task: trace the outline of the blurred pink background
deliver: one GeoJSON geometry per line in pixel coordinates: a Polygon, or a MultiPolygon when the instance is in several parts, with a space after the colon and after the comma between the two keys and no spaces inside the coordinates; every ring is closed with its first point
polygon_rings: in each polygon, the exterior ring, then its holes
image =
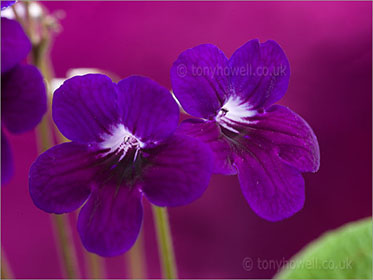
{"type": "MultiPolygon", "coordinates": [[[[286,260],[319,235],[342,224],[371,215],[372,203],[372,106],[372,2],[217,2],[142,3],[120,2],[42,2],[52,12],[63,10],[67,16],[61,20],[62,32],[56,36],[51,55],[57,77],[64,77],[68,68],[93,67],[110,71],[122,78],[132,74],[146,75],[170,89],[169,69],[181,51],[202,43],[217,44],[228,57],[240,46],[250,39],[258,38],[262,41],[273,38],[283,47],[290,61],[292,75],[288,92],[280,103],[290,107],[309,122],[318,137],[321,150],[321,170],[316,174],[306,174],[306,202],[303,210],[289,219],[276,223],[267,222],[254,214],[243,197],[236,177],[214,176],[208,190],[202,198],[188,206],[169,210],[180,277],[185,278],[265,278],[274,276],[277,267],[265,269],[258,266],[258,260],[286,260]],[[244,269],[242,262],[247,256],[253,260],[253,269],[244,269]]],[[[2,243],[16,278],[61,278],[62,274],[51,225],[51,217],[34,206],[28,194],[28,170],[37,155],[34,131],[20,136],[8,135],[15,154],[15,175],[12,182],[2,188],[2,243]]],[[[160,278],[160,270],[150,208],[146,201],[146,212],[144,224],[147,270],[147,277],[160,278]]],[[[105,260],[108,278],[127,278],[126,255],[105,260]]],[[[74,227],[76,242],[79,246],[80,263],[83,267],[82,249],[74,227]]]]}

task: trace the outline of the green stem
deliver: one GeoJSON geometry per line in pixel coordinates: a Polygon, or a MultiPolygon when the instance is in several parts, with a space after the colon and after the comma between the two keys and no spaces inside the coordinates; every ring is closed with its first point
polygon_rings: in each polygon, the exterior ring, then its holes
{"type": "Polygon", "coordinates": [[[146,268],[144,256],[143,251],[144,253],[144,239],[142,229],[134,245],[126,255],[127,259],[129,272],[128,274],[128,278],[133,279],[146,279],[146,268]]]}
{"type": "Polygon", "coordinates": [[[9,263],[7,259],[6,255],[2,247],[1,258],[1,279],[13,279],[14,277],[9,265],[9,263]]]}
{"type": "Polygon", "coordinates": [[[36,129],[37,133],[37,138],[38,152],[41,153],[45,152],[48,149],[53,146],[53,141],[52,136],[49,131],[50,130],[49,125],[49,111],[47,111],[47,112],[44,116],[39,124],[36,129]]]}
{"type": "Polygon", "coordinates": [[[23,25],[23,22],[17,11],[14,6],[13,4],[11,7],[11,8],[15,17],[16,21],[17,21],[23,25]]]}
{"type": "MultiPolygon", "coordinates": [[[[104,279],[106,278],[106,274],[105,259],[99,256],[84,249],[84,257],[86,269],[86,278],[91,279],[104,279]]],[[[61,134],[59,134],[59,137],[60,141],[65,142],[66,138],[61,134]]],[[[78,215],[76,214],[75,218],[78,219],[78,215]]],[[[56,131],[58,131],[57,127],[55,127],[56,131]]]]}
{"type": "Polygon", "coordinates": [[[104,269],[105,267],[103,263],[104,259],[97,255],[89,252],[85,250],[85,258],[86,262],[87,272],[89,272],[89,275],[87,275],[87,278],[96,279],[105,279],[105,273],[104,269]]]}
{"type": "MultiPolygon", "coordinates": [[[[75,249],[72,238],[71,228],[67,216],[63,215],[53,215],[52,218],[57,240],[59,244],[59,250],[61,254],[61,259],[66,277],[70,279],[79,278],[77,263],[77,259],[75,249]]],[[[49,110],[37,128],[38,143],[38,147],[39,153],[43,152],[49,148],[53,145],[53,141],[52,136],[50,132],[50,125],[49,121],[50,117],[50,112],[49,110]]]]}
{"type": "Polygon", "coordinates": [[[68,216],[66,215],[53,215],[53,221],[60,246],[62,259],[64,264],[65,272],[66,277],[70,279],[75,279],[80,278],[79,273],[79,269],[75,249],[74,244],[72,238],[72,234],[70,225],[68,220],[68,216]]]}
{"type": "MultiPolygon", "coordinates": [[[[58,215],[53,215],[56,229],[57,238],[59,242],[66,274],[68,278],[77,278],[78,269],[77,265],[76,254],[71,237],[71,229],[69,223],[58,215]]],[[[29,35],[33,42],[32,57],[33,64],[39,68],[48,84],[49,84],[53,77],[53,72],[48,56],[48,51],[50,44],[50,37],[47,29],[43,24],[42,29],[42,35],[36,44],[34,38],[37,38],[28,27],[29,35]]],[[[39,151],[44,151],[49,148],[52,144],[50,132],[52,125],[53,129],[56,133],[59,143],[64,142],[67,140],[59,131],[56,126],[51,122],[52,118],[49,110],[39,126],[39,151]]],[[[140,235],[140,237],[136,245],[132,251],[131,258],[131,272],[134,278],[144,278],[145,270],[145,266],[143,262],[143,248],[140,235]]],[[[105,275],[105,266],[102,258],[85,251],[85,258],[87,269],[90,278],[96,278],[103,279],[105,275]]],[[[28,24],[25,26],[32,26],[32,20],[28,17],[28,24]]],[[[51,100],[49,100],[49,109],[51,106],[51,100]]],[[[27,4],[25,8],[29,8],[27,4]]]]}
{"type": "Polygon", "coordinates": [[[162,264],[162,268],[163,278],[170,279],[177,279],[177,270],[174,253],[170,228],[168,216],[167,209],[162,207],[158,207],[153,205],[152,208],[153,214],[156,227],[157,235],[158,246],[162,264]]]}
{"type": "MultiPolygon", "coordinates": [[[[58,242],[65,274],[67,278],[73,279],[80,277],[79,269],[77,259],[76,252],[72,237],[72,233],[70,224],[66,215],[53,215],[52,217],[56,235],[57,242],[58,242]]],[[[37,44],[33,44],[32,55],[32,63],[42,72],[43,76],[47,83],[51,82],[52,76],[52,72],[49,67],[48,60],[47,51],[50,39],[49,35],[45,29],[41,41],[37,44]]],[[[37,128],[38,144],[38,149],[40,153],[45,151],[54,145],[51,129],[51,122],[52,118],[50,110],[51,106],[50,94],[47,94],[48,99],[49,109],[38,126],[37,128]]],[[[32,20],[28,17],[27,19],[30,25],[32,20]]],[[[30,28],[30,33],[31,39],[33,30],[30,28]]]]}

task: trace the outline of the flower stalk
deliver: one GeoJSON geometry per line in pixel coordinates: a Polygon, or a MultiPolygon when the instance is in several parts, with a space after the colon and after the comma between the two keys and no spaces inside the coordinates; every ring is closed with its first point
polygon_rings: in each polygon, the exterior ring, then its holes
{"type": "MultiPolygon", "coordinates": [[[[53,215],[52,218],[57,240],[59,244],[59,250],[61,253],[61,259],[63,264],[65,276],[70,279],[79,278],[76,253],[71,234],[71,228],[66,215],[53,215]]],[[[43,152],[53,145],[53,141],[52,136],[50,132],[50,122],[49,124],[50,115],[48,111],[42,121],[37,128],[38,143],[38,147],[39,153],[43,152]]]]}
{"type": "Polygon", "coordinates": [[[152,209],[154,217],[154,221],[156,226],[158,246],[162,265],[162,272],[163,278],[168,279],[177,279],[177,269],[174,252],[171,233],[168,215],[167,208],[159,207],[152,205],[152,209]]]}
{"type": "Polygon", "coordinates": [[[103,259],[99,256],[95,254],[85,251],[86,268],[88,273],[87,277],[93,279],[105,279],[105,273],[104,269],[105,267],[103,263],[104,259],[103,259]]]}
{"type": "Polygon", "coordinates": [[[14,277],[9,265],[9,263],[7,259],[6,255],[3,248],[2,247],[1,258],[1,279],[13,279],[14,277]]]}
{"type": "MultiPolygon", "coordinates": [[[[71,227],[67,215],[53,215],[52,219],[56,234],[56,238],[58,242],[65,274],[67,278],[71,279],[80,278],[79,267],[78,269],[76,252],[72,237],[71,227]]],[[[40,40],[35,42],[33,38],[36,38],[34,29],[28,28],[28,34],[32,42],[32,64],[39,68],[48,85],[53,75],[47,59],[47,51],[50,41],[50,33],[45,25],[42,23],[42,33],[40,36],[40,40]]],[[[51,132],[51,113],[49,109],[37,128],[38,148],[39,153],[41,153],[53,146],[53,136],[51,132]]],[[[33,20],[30,16],[26,16],[26,26],[33,26],[33,20]]],[[[25,7],[27,12],[29,7],[28,3],[25,3],[25,7]]],[[[48,100],[49,108],[51,104],[50,97],[48,100]]],[[[47,94],[47,98],[52,95],[47,94]]]]}
{"type": "Polygon", "coordinates": [[[80,278],[78,265],[75,248],[73,243],[72,236],[71,228],[69,223],[67,215],[53,215],[52,217],[54,226],[55,226],[57,236],[60,246],[60,250],[65,270],[65,274],[68,279],[75,279],[80,278]]]}
{"type": "Polygon", "coordinates": [[[144,240],[143,231],[141,230],[135,244],[134,245],[130,250],[128,253],[128,259],[127,257],[129,271],[128,276],[128,278],[133,279],[146,279],[146,266],[144,256],[144,246],[143,242],[144,240]]]}

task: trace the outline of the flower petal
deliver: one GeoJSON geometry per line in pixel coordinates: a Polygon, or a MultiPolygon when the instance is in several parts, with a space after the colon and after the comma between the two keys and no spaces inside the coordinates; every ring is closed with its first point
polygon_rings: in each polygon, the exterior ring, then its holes
{"type": "Polygon", "coordinates": [[[273,105],[262,114],[258,114],[253,117],[247,119],[246,123],[233,122],[224,124],[231,127],[238,132],[249,141],[262,145],[267,145],[268,151],[273,150],[276,156],[280,158],[286,163],[294,167],[302,172],[315,172],[319,169],[320,161],[320,154],[318,142],[314,133],[309,125],[298,115],[286,107],[278,105],[273,105]]]}
{"type": "Polygon", "coordinates": [[[47,109],[47,100],[46,91],[43,79],[38,69],[31,65],[18,65],[4,75],[2,75],[2,107],[2,115],[5,125],[10,132],[15,133],[21,133],[33,129],[41,120],[47,109]]]}
{"type": "Polygon", "coordinates": [[[194,116],[205,118],[211,118],[215,116],[223,104],[227,95],[230,91],[228,61],[223,52],[213,45],[207,44],[203,44],[182,52],[174,63],[171,69],[171,78],[173,91],[175,95],[180,102],[185,111],[194,116]]]}
{"type": "Polygon", "coordinates": [[[148,165],[144,167],[142,181],[142,189],[149,201],[158,206],[178,206],[188,204],[201,196],[207,187],[211,176],[213,165],[213,156],[208,146],[201,141],[177,132],[163,145],[149,151],[149,156],[145,159],[148,165]]]}
{"type": "Polygon", "coordinates": [[[232,149],[230,143],[222,133],[219,125],[214,121],[205,121],[198,119],[189,119],[182,122],[179,129],[181,131],[185,134],[193,137],[197,138],[207,144],[208,144],[214,155],[214,164],[213,173],[217,174],[232,175],[237,174],[237,169],[233,166],[232,149]]]}
{"type": "Polygon", "coordinates": [[[232,73],[231,80],[235,94],[241,97],[249,104],[252,109],[265,108],[269,106],[282,98],[286,91],[288,86],[290,74],[290,66],[287,57],[279,45],[274,41],[270,40],[260,44],[258,40],[251,40],[235,51],[229,61],[232,73]],[[241,69],[246,69],[243,76],[241,69]]]}
{"type": "Polygon", "coordinates": [[[4,73],[8,71],[19,63],[26,58],[31,49],[31,43],[23,30],[21,26],[17,21],[1,17],[1,73],[4,73]]]}
{"type": "Polygon", "coordinates": [[[61,144],[54,147],[40,155],[31,167],[29,177],[29,188],[31,197],[35,205],[46,212],[59,214],[73,211],[80,207],[89,196],[93,178],[98,170],[92,153],[86,145],[71,142],[61,144]]]}
{"type": "Polygon", "coordinates": [[[299,171],[278,159],[275,154],[269,153],[258,146],[247,142],[245,146],[246,152],[240,153],[237,157],[235,162],[238,167],[238,175],[242,191],[249,204],[256,213],[261,217],[270,221],[278,221],[291,216],[300,210],[303,206],[305,198],[304,181],[299,171]]]}
{"type": "Polygon", "coordinates": [[[120,121],[119,111],[117,101],[117,87],[107,76],[100,74],[90,74],[82,76],[76,76],[65,81],[61,87],[54,92],[52,112],[54,121],[61,132],[64,136],[73,141],[85,143],[94,142],[101,142],[107,137],[112,135],[114,129],[120,121]]]}
{"type": "Polygon", "coordinates": [[[1,183],[2,185],[8,183],[13,175],[14,171],[14,166],[12,153],[10,145],[7,138],[6,137],[2,131],[1,138],[1,183]]]}
{"type": "Polygon", "coordinates": [[[174,99],[169,91],[155,82],[148,78],[136,76],[132,76],[123,80],[118,83],[119,91],[119,105],[122,112],[122,119],[123,123],[129,131],[147,145],[161,141],[170,136],[175,130],[177,126],[179,118],[179,109],[174,99]]]}
{"type": "Polygon", "coordinates": [[[92,192],[91,196],[80,212],[78,222],[78,230],[83,244],[88,251],[92,252],[104,257],[116,256],[130,249],[136,240],[140,230],[143,216],[143,212],[141,200],[141,194],[137,188],[130,188],[130,186],[124,185],[119,186],[105,185],[92,192]]]}
{"type": "Polygon", "coordinates": [[[318,141],[312,129],[304,119],[288,108],[280,105],[273,105],[261,116],[257,118],[258,121],[251,126],[257,129],[256,134],[270,141],[277,146],[279,157],[287,163],[302,172],[314,172],[318,171],[320,164],[320,153],[318,141]]]}

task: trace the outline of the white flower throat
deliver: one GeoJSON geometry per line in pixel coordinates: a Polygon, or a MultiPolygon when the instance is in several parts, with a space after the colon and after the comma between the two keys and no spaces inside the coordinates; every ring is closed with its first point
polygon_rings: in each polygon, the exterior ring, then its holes
{"type": "Polygon", "coordinates": [[[133,135],[132,135],[122,124],[112,129],[112,134],[106,134],[101,138],[105,139],[101,144],[100,142],[100,147],[108,151],[106,154],[114,153],[116,155],[120,155],[119,162],[123,159],[127,153],[129,149],[137,149],[134,158],[135,162],[137,155],[139,151],[144,145],[140,140],[133,135]]]}
{"type": "Polygon", "coordinates": [[[248,124],[252,122],[247,119],[257,114],[257,111],[251,108],[249,103],[242,101],[238,96],[230,97],[222,107],[215,118],[215,119],[220,125],[229,130],[236,133],[240,132],[232,127],[235,123],[241,123],[248,124]]]}

